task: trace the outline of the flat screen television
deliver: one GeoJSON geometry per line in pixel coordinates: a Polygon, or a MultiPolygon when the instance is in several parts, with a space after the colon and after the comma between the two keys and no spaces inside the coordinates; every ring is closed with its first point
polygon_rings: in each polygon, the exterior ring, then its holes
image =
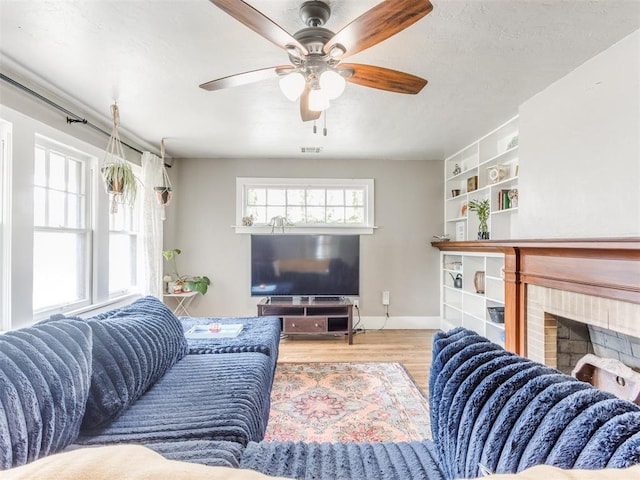
{"type": "Polygon", "coordinates": [[[302,296],[317,297],[330,297],[359,296],[359,273],[360,241],[359,235],[341,235],[272,234],[270,235],[251,235],[251,296],[286,297],[302,296]]]}

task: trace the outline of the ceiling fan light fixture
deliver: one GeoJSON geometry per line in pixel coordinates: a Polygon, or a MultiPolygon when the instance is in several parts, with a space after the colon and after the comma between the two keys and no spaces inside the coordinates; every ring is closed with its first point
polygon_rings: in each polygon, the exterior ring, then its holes
{"type": "Polygon", "coordinates": [[[346,53],[346,49],[343,45],[339,44],[336,44],[332,45],[328,53],[329,57],[332,59],[338,59],[342,58],[345,54],[346,53]]]}
{"type": "Polygon", "coordinates": [[[299,72],[295,72],[290,74],[282,76],[279,80],[279,84],[280,88],[283,93],[289,100],[294,101],[298,99],[302,93],[304,89],[306,81],[303,75],[299,72]]]}
{"type": "Polygon", "coordinates": [[[309,101],[308,106],[309,110],[314,111],[323,111],[329,108],[330,104],[329,99],[326,94],[322,89],[312,89],[309,93],[309,101]]]}
{"type": "Polygon", "coordinates": [[[344,92],[346,84],[346,80],[338,73],[333,70],[326,70],[320,75],[319,82],[320,87],[330,101],[337,98],[344,92]]]}
{"type": "Polygon", "coordinates": [[[295,59],[302,60],[302,59],[304,55],[302,51],[296,46],[292,45],[286,45],[286,50],[290,57],[294,57],[292,58],[295,59]]]}

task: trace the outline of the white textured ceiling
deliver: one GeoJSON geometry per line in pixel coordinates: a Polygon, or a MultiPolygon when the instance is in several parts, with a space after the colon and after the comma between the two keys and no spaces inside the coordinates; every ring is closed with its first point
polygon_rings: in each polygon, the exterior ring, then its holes
{"type": "MultiPolygon", "coordinates": [[[[393,68],[426,78],[430,83],[416,96],[391,93],[349,84],[345,92],[328,110],[328,137],[313,133],[310,123],[301,123],[297,104],[287,101],[279,90],[276,79],[210,93],[197,87],[203,82],[236,73],[288,63],[287,54],[205,0],[162,0],[22,1],[0,0],[0,66],[5,75],[17,70],[42,80],[108,119],[110,104],[119,102],[122,129],[149,144],[157,146],[164,137],[169,157],[250,158],[298,158],[301,146],[322,146],[321,158],[442,159],[517,114],[518,105],[608,47],[640,27],[640,0],[432,0],[434,11],[420,21],[391,38],[352,57],[347,61],[393,68]]],[[[297,15],[301,0],[252,0],[248,1],[291,34],[304,26],[297,15]]],[[[336,31],[379,2],[372,0],[331,1],[332,15],[325,27],[336,31]]]]}

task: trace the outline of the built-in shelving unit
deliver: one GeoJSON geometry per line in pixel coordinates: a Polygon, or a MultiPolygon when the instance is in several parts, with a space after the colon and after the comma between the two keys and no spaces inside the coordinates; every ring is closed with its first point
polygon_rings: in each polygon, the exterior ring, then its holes
{"type": "Polygon", "coordinates": [[[518,210],[518,157],[519,151],[518,138],[518,118],[515,117],[489,134],[446,159],[444,168],[445,198],[444,204],[445,232],[452,240],[463,241],[477,239],[478,223],[477,217],[472,211],[469,215],[467,206],[470,200],[490,199],[489,231],[491,239],[507,239],[511,237],[511,215],[518,210]]]}
{"type": "MultiPolygon", "coordinates": [[[[511,238],[511,219],[518,209],[519,139],[519,126],[518,117],[514,117],[485,136],[446,159],[444,163],[444,232],[452,241],[472,243],[478,239],[479,222],[476,213],[469,211],[468,206],[471,201],[489,200],[490,209],[488,227],[491,240],[511,238]]],[[[501,345],[505,345],[505,324],[492,321],[487,307],[505,307],[504,254],[496,252],[447,249],[441,252],[441,309],[442,329],[448,329],[461,326],[471,329],[501,345]],[[480,275],[484,281],[473,280],[480,275]]]]}
{"type": "Polygon", "coordinates": [[[460,326],[473,330],[498,344],[505,346],[505,330],[504,323],[497,323],[491,320],[487,307],[504,307],[505,300],[504,277],[504,255],[496,253],[441,252],[441,308],[442,328],[446,330],[460,326]],[[463,280],[457,285],[456,278],[463,280]],[[476,280],[477,277],[482,277],[483,281],[476,280]]]}

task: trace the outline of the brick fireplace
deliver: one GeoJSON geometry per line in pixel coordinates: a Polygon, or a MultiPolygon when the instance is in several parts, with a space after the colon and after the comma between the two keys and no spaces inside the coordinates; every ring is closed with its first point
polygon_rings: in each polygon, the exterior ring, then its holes
{"type": "MultiPolygon", "coordinates": [[[[565,353],[571,356],[570,362],[575,366],[576,357],[588,353],[592,353],[617,359],[636,370],[640,365],[636,358],[634,350],[640,353],[640,304],[637,304],[530,284],[527,288],[526,321],[527,343],[527,357],[555,368],[565,367],[565,362],[559,360],[559,355],[565,353]],[[558,352],[558,334],[561,317],[596,327],[594,332],[602,335],[604,346],[597,342],[593,352],[588,352],[588,348],[580,347],[578,342],[573,343],[569,342],[567,350],[579,350],[577,351],[558,352]],[[624,341],[630,348],[622,347],[624,335],[630,338],[624,341]],[[614,339],[619,340],[617,345],[614,339]]],[[[590,344],[594,343],[592,338],[590,344]]]]}

